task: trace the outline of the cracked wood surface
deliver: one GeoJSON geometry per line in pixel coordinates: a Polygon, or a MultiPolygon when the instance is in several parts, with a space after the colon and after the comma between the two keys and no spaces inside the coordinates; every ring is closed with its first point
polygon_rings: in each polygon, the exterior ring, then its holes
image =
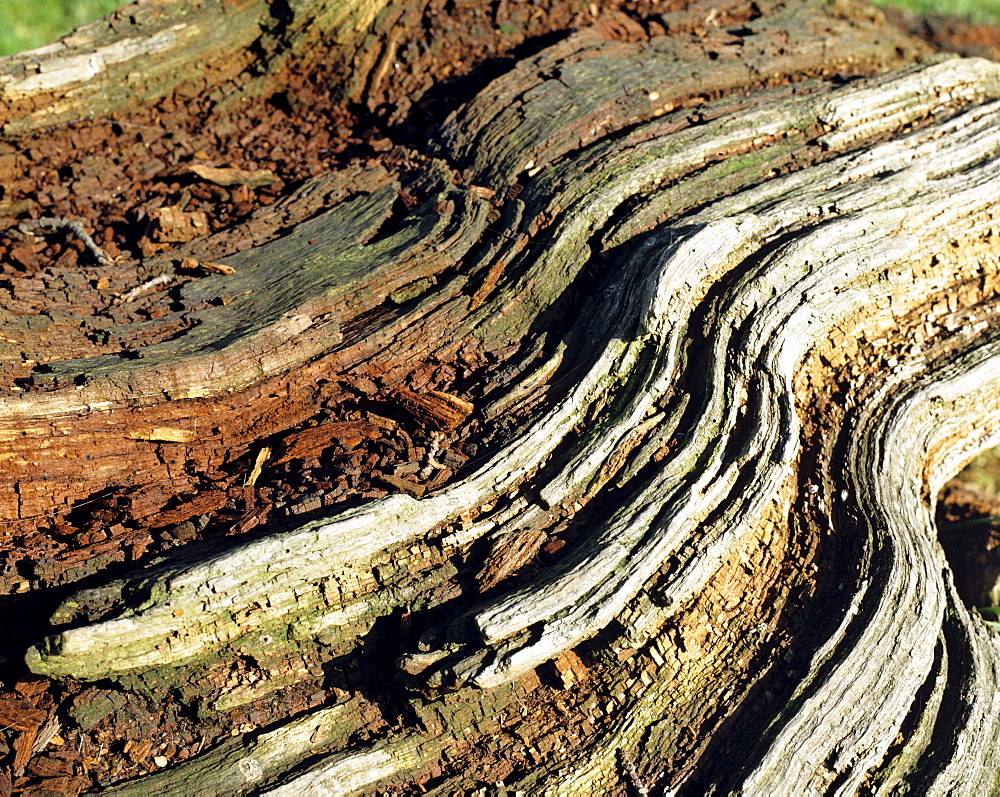
{"type": "MultiPolygon", "coordinates": [[[[759,18],[727,6],[731,22],[700,42],[683,32],[706,6],[661,14],[661,35],[614,15],[519,61],[446,121],[433,154],[406,185],[370,175],[370,187],[219,261],[237,270],[186,285],[184,301],[226,300],[194,312],[197,326],[126,361],[115,355],[54,363],[35,391],[0,402],[6,470],[19,485],[3,499],[7,517],[28,517],[119,476],[120,456],[83,470],[77,448],[125,428],[184,428],[208,406],[251,417],[318,374],[374,366],[386,385],[401,384],[415,362],[471,350],[502,356],[510,370],[487,400],[438,399],[507,429],[484,455],[423,497],[401,493],[214,551],[186,551],[66,601],[56,617],[98,599],[115,610],[50,635],[26,652],[32,671],[58,678],[115,681],[136,692],[172,691],[206,710],[225,711],[291,687],[377,635],[387,617],[414,613],[421,634],[394,650],[403,722],[369,737],[362,696],[240,739],[119,789],[273,793],[356,793],[428,781],[441,793],[480,785],[479,757],[509,749],[514,730],[534,758],[509,786],[570,794],[623,788],[623,749],[644,781],[692,792],[811,793],[989,791],[997,785],[989,757],[1000,737],[997,634],[970,614],[956,593],[933,526],[937,491],[977,451],[1000,440],[1000,352],[994,320],[1000,288],[1000,67],[981,59],[923,59],[902,40],[892,50],[876,15],[847,3],[840,12],[765,5],[759,18]],[[38,472],[72,474],[54,502],[38,472]],[[545,568],[522,570],[550,540],[560,540],[545,568]],[[420,199],[405,212],[393,203],[402,189],[420,199]],[[571,746],[555,724],[586,734],[571,746]]],[[[234,440],[248,448],[275,428],[235,431],[219,421],[207,438],[177,440],[192,463],[234,440]]],[[[126,455],[164,471],[161,443],[128,437],[126,455]]]]}

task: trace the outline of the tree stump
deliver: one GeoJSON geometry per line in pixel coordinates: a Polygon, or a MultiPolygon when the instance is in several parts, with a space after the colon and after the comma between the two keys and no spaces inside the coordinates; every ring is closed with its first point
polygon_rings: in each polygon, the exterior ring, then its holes
{"type": "Polygon", "coordinates": [[[959,596],[934,526],[938,491],[977,452],[1000,441],[1000,66],[984,59],[936,56],[864,4],[851,1],[543,4],[339,1],[173,3],[141,0],[47,48],[0,61],[0,212],[5,218],[0,472],[6,645],[0,715],[7,739],[5,788],[189,794],[551,793],[990,793],[1000,732],[1000,638],[959,596]],[[84,218],[95,246],[62,227],[16,230],[24,218],[84,218]]]}

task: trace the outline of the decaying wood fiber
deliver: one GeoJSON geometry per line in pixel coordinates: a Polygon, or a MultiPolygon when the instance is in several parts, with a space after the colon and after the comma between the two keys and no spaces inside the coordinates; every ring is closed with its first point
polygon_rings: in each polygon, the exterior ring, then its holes
{"type": "MultiPolygon", "coordinates": [[[[393,612],[448,607],[396,664],[412,725],[360,742],[363,712],[337,707],[225,746],[121,791],[161,789],[350,794],[407,783],[472,744],[499,744],[489,722],[538,693],[538,673],[556,673],[568,714],[592,721],[588,743],[542,757],[517,786],[573,795],[621,786],[624,756],[663,788],[755,794],[989,792],[998,786],[992,756],[1000,737],[1000,639],[959,600],[934,529],[934,500],[941,486],[978,451],[1000,441],[1000,66],[980,59],[929,59],[857,80],[812,79],[733,96],[746,73],[738,55],[713,74],[712,96],[690,102],[703,65],[668,35],[614,43],[597,27],[577,33],[512,68],[451,117],[421,183],[424,202],[380,235],[396,185],[340,203],[284,237],[228,259],[238,271],[197,284],[235,296],[190,335],[162,344],[134,363],[66,363],[53,371],[91,375],[81,390],[32,393],[0,405],[4,424],[114,410],[141,394],[178,402],[227,394],[333,351],[346,363],[384,355],[390,370],[423,350],[453,351],[469,340],[488,352],[524,340],[516,381],[484,408],[444,396],[457,425],[471,409],[490,419],[515,418],[516,435],[447,485],[422,497],[398,494],[210,555],[166,562],[105,588],[128,607],[115,616],[52,635],[27,652],[34,672],[83,680],[114,678],[134,690],[188,689],[205,675],[218,687],[213,706],[221,711],[294,683],[353,647],[393,612]],[[401,308],[366,340],[350,337],[351,320],[389,302],[401,308]],[[512,579],[557,530],[566,542],[549,568],[512,579]],[[595,708],[582,685],[606,651],[609,700],[595,708]],[[451,589],[457,568],[471,564],[481,589],[451,589]],[[217,674],[238,654],[253,662],[221,683],[217,674]],[[566,291],[575,284],[587,289],[570,314],[566,291]]],[[[801,73],[817,43],[778,11],[765,22],[802,36],[801,59],[776,59],[769,75],[801,73]]],[[[753,45],[755,67],[771,58],[763,27],[748,21],[737,37],[753,45]]],[[[441,790],[470,787],[474,769],[445,776],[441,790]]]]}

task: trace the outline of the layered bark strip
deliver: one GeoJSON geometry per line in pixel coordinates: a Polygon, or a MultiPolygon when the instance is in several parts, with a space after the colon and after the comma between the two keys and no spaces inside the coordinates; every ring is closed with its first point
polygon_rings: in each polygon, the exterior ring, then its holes
{"type": "MultiPolygon", "coordinates": [[[[26,653],[32,671],[59,679],[114,680],[134,693],[173,693],[207,711],[225,712],[318,677],[336,660],[382,637],[387,621],[418,629],[393,650],[398,721],[366,735],[363,692],[263,732],[252,732],[117,791],[127,793],[361,794],[398,787],[449,793],[503,780],[508,787],[570,795],[656,788],[692,793],[989,793],[998,787],[994,751],[1000,742],[1000,638],[958,598],[933,525],[939,487],[1000,434],[1000,66],[980,59],[934,58],[902,66],[883,54],[885,30],[874,16],[773,7],[716,25],[710,7],[693,6],[646,27],[620,13],[521,59],[446,120],[419,175],[341,200],[275,240],[222,260],[237,270],[186,287],[228,298],[200,312],[193,331],[149,347],[141,358],[102,357],[51,364],[50,386],[0,402],[5,468],[19,475],[18,501],[33,495],[25,438],[108,436],[123,417],[148,431],[128,438],[138,457],[179,445],[172,467],[199,467],[202,434],[164,438],[211,402],[240,408],[239,395],[270,395],[326,368],[347,376],[375,372],[402,385],[417,362],[501,361],[475,389],[399,392],[396,399],[437,430],[421,476],[396,479],[402,492],[208,553],[198,549],[71,598],[56,617],[75,618],[82,603],[116,607],[79,626],[56,630],[26,653]],[[445,484],[416,490],[469,419],[479,421],[486,447],[445,484]],[[393,204],[399,190],[420,201],[402,214],[393,204]]],[[[280,453],[257,456],[254,480],[280,453]]]]}

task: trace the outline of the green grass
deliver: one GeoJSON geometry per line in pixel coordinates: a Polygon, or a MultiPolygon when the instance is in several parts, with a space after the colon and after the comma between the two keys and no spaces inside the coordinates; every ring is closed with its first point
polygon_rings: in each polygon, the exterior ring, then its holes
{"type": "Polygon", "coordinates": [[[874,4],[882,7],[893,6],[906,9],[919,15],[948,15],[961,17],[969,19],[977,23],[1000,24],[1000,0],[871,0],[874,4]]]}
{"type": "Polygon", "coordinates": [[[40,46],[51,42],[66,34],[79,25],[99,18],[121,5],[124,0],[0,0],[0,56],[40,46]]]}
{"type": "MultiPolygon", "coordinates": [[[[0,56],[40,46],[53,41],[69,32],[78,25],[99,18],[120,5],[123,0],[0,0],[0,56]]],[[[882,6],[893,5],[906,8],[918,14],[947,14],[965,17],[980,23],[1000,24],[1000,0],[874,0],[875,4],[882,6]]]]}
{"type": "Polygon", "coordinates": [[[1000,494],[1000,447],[984,451],[969,463],[959,476],[961,480],[978,488],[994,494],[1000,494]]]}

